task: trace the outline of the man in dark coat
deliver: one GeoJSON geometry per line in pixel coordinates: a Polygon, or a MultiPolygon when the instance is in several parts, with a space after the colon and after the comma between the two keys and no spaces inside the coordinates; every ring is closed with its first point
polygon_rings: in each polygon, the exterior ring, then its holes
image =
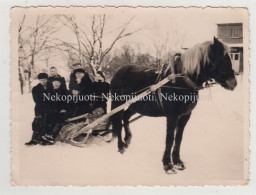
{"type": "Polygon", "coordinates": [[[48,108],[47,112],[48,116],[46,121],[47,125],[47,128],[46,133],[43,138],[51,142],[54,142],[54,140],[58,134],[66,118],[67,104],[67,90],[61,88],[62,82],[62,78],[57,75],[52,77],[52,89],[49,90],[48,97],[48,108]]]}
{"type": "MultiPolygon", "coordinates": [[[[76,88],[76,81],[77,79],[75,73],[77,69],[81,70],[82,68],[81,64],[79,63],[75,63],[73,66],[73,71],[70,75],[69,89],[71,92],[74,88],[75,86],[76,88]]],[[[91,81],[91,80],[88,73],[84,71],[84,79],[86,83],[90,83],[91,81]]]]}
{"type": "Polygon", "coordinates": [[[56,67],[51,67],[50,70],[50,76],[48,77],[48,81],[47,85],[48,83],[48,88],[51,89],[53,88],[52,83],[52,82],[54,78],[54,77],[58,76],[56,77],[60,77],[61,84],[60,88],[63,90],[67,90],[66,82],[64,77],[62,77],[59,75],[57,70],[56,67]]]}
{"type": "Polygon", "coordinates": [[[82,69],[77,69],[75,70],[74,71],[75,79],[70,89],[70,91],[71,95],[76,96],[78,99],[79,100],[75,102],[71,102],[69,108],[69,113],[71,113],[70,117],[73,117],[81,115],[90,112],[90,107],[89,105],[90,101],[80,98],[77,97],[82,97],[89,96],[89,95],[91,91],[91,87],[92,83],[91,80],[86,77],[85,71],[82,69]]]}
{"type": "Polygon", "coordinates": [[[98,71],[94,79],[95,80],[92,84],[92,92],[91,90],[92,95],[96,96],[95,100],[93,103],[93,110],[97,109],[98,108],[102,108],[104,112],[104,114],[107,113],[107,99],[109,92],[109,87],[110,87],[109,83],[105,82],[105,77],[103,73],[104,72],[98,71]]]}
{"type": "Polygon", "coordinates": [[[46,125],[48,107],[48,103],[45,99],[45,94],[49,93],[48,92],[47,83],[48,75],[45,73],[42,73],[38,74],[39,83],[37,86],[33,87],[32,92],[33,99],[35,103],[35,117],[33,122],[32,123],[32,128],[33,132],[31,141],[25,144],[28,145],[45,144],[49,144],[51,143],[46,140],[42,139],[42,137],[46,132],[46,125]]]}

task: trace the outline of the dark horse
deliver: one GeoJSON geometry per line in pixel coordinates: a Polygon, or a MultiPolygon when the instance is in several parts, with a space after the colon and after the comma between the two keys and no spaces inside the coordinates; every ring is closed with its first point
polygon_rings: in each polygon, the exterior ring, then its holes
{"type": "MultiPolygon", "coordinates": [[[[161,93],[154,93],[155,101],[150,101],[150,98],[144,98],[144,101],[138,101],[130,106],[128,109],[113,115],[111,119],[113,127],[113,135],[118,137],[118,144],[119,152],[123,153],[130,143],[132,134],[129,128],[129,118],[136,113],[148,116],[157,117],[165,116],[167,119],[167,124],[166,145],[162,161],[163,162],[164,170],[168,173],[175,173],[175,169],[183,170],[185,167],[180,157],[180,147],[184,128],[190,117],[192,111],[196,105],[197,102],[191,98],[185,102],[183,98],[181,98],[177,101],[167,100],[164,96],[168,95],[172,95],[173,100],[177,97],[185,97],[192,94],[196,96],[198,95],[198,87],[191,87],[184,78],[177,78],[175,83],[170,81],[161,88],[161,93]],[[123,142],[121,133],[123,124],[125,131],[125,136],[123,142]]],[[[182,54],[180,58],[180,65],[176,67],[176,72],[189,78],[195,86],[201,86],[210,79],[213,79],[223,87],[229,90],[233,90],[237,84],[229,55],[226,46],[214,37],[214,40],[199,44],[189,49],[182,54]]],[[[156,83],[159,76],[155,69],[149,69],[145,67],[132,65],[125,66],[122,66],[115,74],[111,82],[111,93],[116,95],[117,97],[121,95],[130,95],[137,91],[156,83]]],[[[125,102],[120,99],[112,99],[112,110],[125,102]]],[[[170,74],[171,74],[171,67],[169,65],[162,76],[162,79],[170,74]]]]}

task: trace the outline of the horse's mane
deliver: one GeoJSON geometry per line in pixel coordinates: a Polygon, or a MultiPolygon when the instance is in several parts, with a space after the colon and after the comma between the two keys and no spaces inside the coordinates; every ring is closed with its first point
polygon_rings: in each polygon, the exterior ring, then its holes
{"type": "MultiPolygon", "coordinates": [[[[211,46],[213,42],[209,41],[203,43],[195,45],[195,46],[185,51],[181,56],[180,61],[181,59],[182,69],[182,73],[189,75],[192,75],[196,73],[197,76],[200,72],[201,67],[211,62],[210,56],[212,55],[211,46]]],[[[228,49],[226,45],[222,44],[223,46],[224,52],[224,56],[228,51],[228,49]]]]}
{"type": "Polygon", "coordinates": [[[202,44],[198,44],[184,52],[181,56],[181,60],[183,67],[183,73],[189,75],[191,75],[195,73],[198,75],[200,73],[201,65],[203,65],[203,66],[210,63],[211,60],[210,59],[209,55],[211,51],[211,47],[209,46],[213,43],[209,41],[210,42],[205,42],[202,44]]]}

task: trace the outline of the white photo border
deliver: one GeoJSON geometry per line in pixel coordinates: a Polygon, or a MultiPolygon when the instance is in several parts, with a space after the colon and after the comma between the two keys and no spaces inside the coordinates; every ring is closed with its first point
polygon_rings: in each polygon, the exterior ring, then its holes
{"type": "Polygon", "coordinates": [[[249,0],[245,1],[241,0],[228,0],[224,1],[218,0],[214,1],[196,0],[186,0],[164,1],[150,0],[146,1],[138,0],[121,1],[116,0],[102,1],[104,0],[83,1],[79,0],[67,1],[58,1],[46,0],[42,1],[24,0],[0,0],[0,19],[1,29],[0,38],[1,48],[0,56],[1,62],[0,81],[1,85],[0,106],[1,110],[0,112],[1,120],[0,127],[1,131],[0,142],[0,152],[1,156],[0,165],[0,190],[1,194],[48,194],[55,194],[60,193],[65,194],[69,193],[78,194],[127,194],[125,193],[139,194],[143,193],[148,194],[168,194],[172,193],[185,194],[214,194],[218,193],[223,194],[252,194],[256,192],[256,145],[253,140],[256,140],[256,75],[256,12],[256,5],[254,0],[249,0]],[[10,24],[10,12],[12,7],[21,6],[71,6],[69,5],[78,6],[158,6],[183,7],[196,6],[205,7],[247,7],[250,15],[249,19],[250,33],[250,56],[249,60],[250,66],[250,74],[249,78],[250,82],[250,180],[248,186],[242,186],[226,187],[222,186],[214,187],[210,186],[200,187],[119,187],[11,187],[11,149],[10,145],[11,141],[10,130],[10,114],[11,110],[10,101],[10,24]]]}

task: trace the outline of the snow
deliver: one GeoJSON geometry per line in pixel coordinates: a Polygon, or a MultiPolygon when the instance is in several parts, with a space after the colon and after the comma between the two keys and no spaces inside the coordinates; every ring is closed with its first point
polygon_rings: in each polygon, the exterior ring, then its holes
{"type": "Polygon", "coordinates": [[[225,181],[231,180],[234,182],[239,181],[244,179],[244,151],[247,146],[244,142],[245,131],[244,126],[243,86],[239,77],[237,88],[232,92],[224,89],[219,86],[215,86],[210,89],[205,89],[200,92],[200,95],[212,95],[212,101],[200,101],[194,110],[190,119],[185,129],[181,149],[181,157],[185,164],[186,168],[184,171],[180,171],[176,174],[170,175],[165,174],[161,161],[165,145],[166,123],[165,118],[154,118],[144,117],[131,124],[131,128],[133,135],[131,144],[122,156],[117,150],[117,139],[108,144],[100,138],[94,138],[83,148],[76,147],[62,143],[57,143],[51,146],[43,146],[39,145],[30,147],[25,146],[24,143],[30,140],[32,131],[31,127],[34,111],[34,104],[30,104],[33,101],[30,93],[19,97],[19,104],[13,117],[13,146],[12,150],[17,154],[13,159],[13,164],[14,168],[13,179],[16,184],[23,185],[118,185],[181,185],[185,183],[191,185],[214,184],[221,184],[225,181]],[[15,125],[18,120],[18,125],[15,125]]]}

